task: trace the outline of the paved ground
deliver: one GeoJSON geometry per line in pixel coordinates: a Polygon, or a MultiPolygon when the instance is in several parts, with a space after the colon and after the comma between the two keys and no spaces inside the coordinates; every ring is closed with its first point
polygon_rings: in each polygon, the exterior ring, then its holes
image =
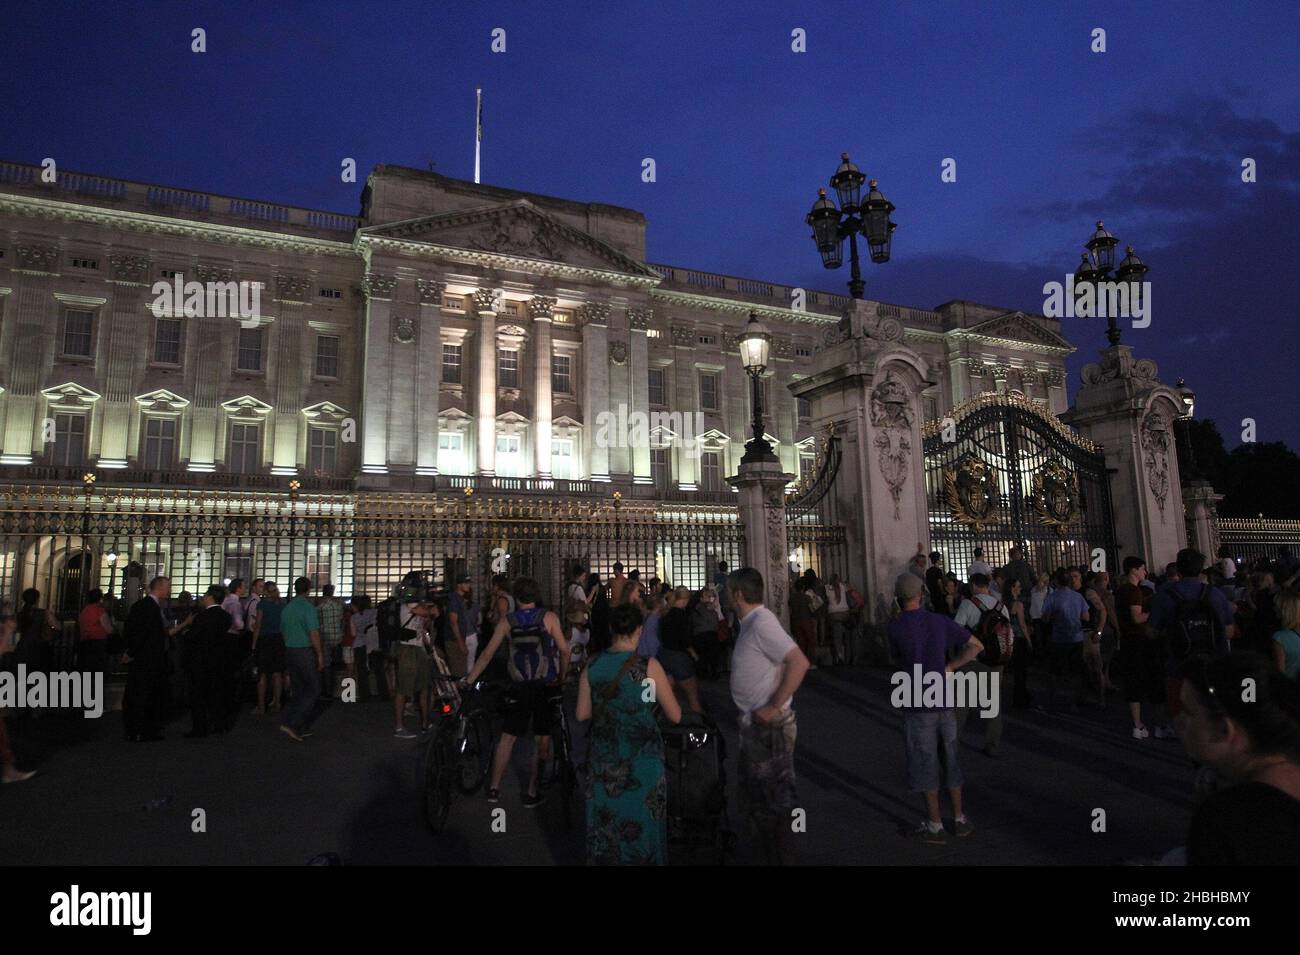
{"type": "MultiPolygon", "coordinates": [[[[320,714],[315,736],[299,746],[276,730],[276,718],[245,715],[229,735],[194,741],[181,739],[188,720],[172,722],[165,743],[129,744],[121,739],[120,713],[96,721],[47,714],[17,732],[19,751],[41,769],[35,780],[0,788],[0,860],[10,864],[300,864],[320,852],[335,852],[348,864],[562,864],[582,862],[582,832],[563,833],[553,802],[535,811],[522,808],[517,778],[503,785],[506,833],[491,832],[489,807],[482,796],[459,798],[446,831],[436,838],[424,827],[420,809],[421,744],[392,738],[388,705],[332,703],[320,714]],[[206,810],[207,833],[191,833],[191,810],[206,810]],[[145,803],[170,796],[168,807],[147,812],[145,803]]],[[[1111,864],[1157,856],[1181,842],[1192,807],[1190,766],[1178,743],[1129,739],[1123,702],[1064,716],[1007,712],[1002,759],[990,760],[978,748],[983,727],[973,719],[963,753],[968,813],[978,831],[943,848],[914,845],[899,834],[920,817],[917,799],[905,790],[900,718],[888,703],[888,672],[865,667],[812,671],[797,699],[799,718],[798,776],[809,827],[800,840],[803,861],[821,864],[1111,864]],[[1092,832],[1093,810],[1106,811],[1106,833],[1092,832]]],[[[734,737],[724,683],[705,686],[705,697],[730,737],[728,768],[734,783],[734,737]]],[[[752,847],[742,838],[734,861],[753,861],[752,847]]]]}

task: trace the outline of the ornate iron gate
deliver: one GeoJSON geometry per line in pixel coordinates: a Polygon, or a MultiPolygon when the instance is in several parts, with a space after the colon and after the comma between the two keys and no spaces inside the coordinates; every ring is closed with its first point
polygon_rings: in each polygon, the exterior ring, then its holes
{"type": "MultiPolygon", "coordinates": [[[[790,552],[790,572],[796,576],[809,569],[814,570],[820,579],[829,580],[834,574],[848,582],[848,572],[844,529],[835,495],[831,493],[841,462],[840,440],[832,433],[826,436],[819,448],[819,456],[809,480],[797,487],[786,502],[787,546],[790,552]]],[[[861,587],[865,581],[850,581],[861,587]]]]}
{"type": "Polygon", "coordinates": [[[1098,548],[1105,553],[1106,567],[1113,568],[1116,557],[1108,476],[1101,450],[1019,392],[982,394],[952,410],[946,418],[927,423],[924,432],[927,502],[932,547],[944,554],[946,567],[963,576],[977,546],[983,547],[984,559],[996,567],[1007,562],[1011,546],[1024,544],[1028,561],[1042,572],[1069,565],[1094,566],[1098,548]]]}

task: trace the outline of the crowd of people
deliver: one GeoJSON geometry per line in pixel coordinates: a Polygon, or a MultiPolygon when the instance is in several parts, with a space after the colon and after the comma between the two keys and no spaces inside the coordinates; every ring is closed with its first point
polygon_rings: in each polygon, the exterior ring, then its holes
{"type": "MultiPolygon", "coordinates": [[[[179,672],[192,719],[187,739],[227,732],[245,705],[255,717],[277,714],[281,731],[295,743],[311,737],[320,699],[390,700],[396,739],[417,739],[434,725],[436,696],[446,681],[491,678],[505,686],[501,731],[490,770],[486,799],[496,802],[518,739],[534,739],[522,799],[526,808],[541,805],[560,686],[576,687],[576,719],[589,725],[587,751],[587,857],[596,864],[667,861],[664,730],[673,724],[709,721],[699,682],[727,679],[738,722],[740,816],[770,862],[790,859],[791,812],[795,810],[795,693],[811,669],[862,662],[861,658],[924,674],[969,674],[994,683],[1000,702],[983,714],[983,752],[1001,756],[1003,676],[1009,677],[1011,709],[1071,712],[1122,693],[1134,741],[1179,739],[1200,768],[1199,783],[1208,793],[1189,832],[1186,859],[1194,863],[1265,861],[1294,846],[1300,813],[1300,565],[1285,548],[1274,561],[1243,569],[1224,553],[1212,564],[1191,548],[1153,577],[1141,557],[1127,556],[1116,579],[1104,569],[1065,566],[1044,574],[1013,546],[1004,565],[994,567],[979,548],[961,577],[921,548],[894,584],[895,613],[882,639],[871,640],[862,593],[836,574],[823,581],[810,570],[789,580],[789,631],[766,604],[766,586],[758,571],[719,564],[710,585],[680,588],[617,563],[607,580],[584,566],[572,566],[562,597],[548,608],[536,580],[495,576],[481,598],[465,575],[444,595],[411,574],[387,600],[356,593],[346,602],[305,577],[295,580],[288,600],[272,580],[235,580],[208,588],[196,601],[171,599],[171,581],[156,576],[124,611],[92,589],[78,618],[81,669],[127,668],[123,713],[129,741],[161,741],[179,672]],[[1254,815],[1266,821],[1247,834],[1241,820],[1254,815]]],[[[907,784],[924,799],[925,816],[912,834],[922,843],[946,842],[940,797],[945,789],[952,804],[952,835],[963,838],[975,831],[963,804],[959,740],[978,704],[902,706],[907,784]]],[[[0,649],[13,661],[42,667],[43,635],[56,623],[29,590],[19,611],[0,613],[0,649]]],[[[5,783],[30,777],[17,769],[0,719],[0,756],[5,783]]]]}
{"type": "MultiPolygon", "coordinates": [[[[1224,550],[1212,564],[1196,549],[1186,548],[1154,578],[1141,557],[1127,556],[1117,580],[1104,569],[1075,566],[1037,573],[1020,547],[1011,547],[1007,564],[994,568],[977,547],[963,579],[945,567],[942,553],[919,551],[895,583],[896,615],[890,626],[890,648],[896,665],[945,678],[951,673],[983,675],[1002,693],[1002,675],[1010,675],[1012,708],[1073,711],[1092,702],[1104,709],[1108,691],[1124,694],[1134,740],[1180,739],[1199,767],[1198,786],[1215,792],[1197,810],[1183,858],[1196,865],[1293,861],[1300,838],[1300,566],[1288,549],[1245,570],[1224,550]],[[1242,821],[1253,813],[1262,818],[1248,833],[1242,821]]],[[[937,705],[903,707],[904,736],[910,789],[924,797],[926,814],[913,836],[926,843],[944,843],[949,838],[940,816],[940,791],[946,789],[952,802],[955,836],[967,836],[974,830],[964,812],[959,741],[968,716],[980,707],[946,698],[937,705]]],[[[996,706],[985,708],[984,753],[998,757],[1002,731],[1000,695],[996,706]]]]}

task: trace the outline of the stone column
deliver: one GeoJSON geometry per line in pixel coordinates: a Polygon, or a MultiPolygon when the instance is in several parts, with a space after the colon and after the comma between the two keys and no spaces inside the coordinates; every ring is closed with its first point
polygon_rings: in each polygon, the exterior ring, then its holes
{"type": "MultiPolygon", "coordinates": [[[[313,284],[307,276],[278,274],[275,278],[276,292],[274,299],[277,312],[275,324],[276,360],[268,375],[273,375],[274,412],[266,419],[272,430],[272,473],[285,476],[297,474],[300,465],[305,466],[306,462],[298,460],[300,431],[305,425],[302,410],[312,368],[305,361],[314,361],[314,336],[307,334],[306,307],[312,296],[313,284]]],[[[270,337],[271,326],[263,326],[265,334],[270,337]]]]}
{"type": "Polygon", "coordinates": [[[761,572],[764,583],[764,605],[777,616],[788,633],[790,628],[788,599],[790,580],[786,527],[785,488],[795,476],[784,471],[777,459],[740,464],[737,475],[726,479],[738,490],[739,516],[745,531],[745,564],[761,572]]]}
{"type": "Polygon", "coordinates": [[[534,469],[536,477],[550,479],[552,472],[551,446],[552,432],[552,386],[551,373],[552,351],[552,313],[557,300],[553,297],[535,296],[528,301],[528,310],[533,323],[534,365],[533,425],[535,462],[534,469]]]}
{"type": "MultiPolygon", "coordinates": [[[[648,390],[648,372],[649,368],[647,331],[654,310],[647,308],[635,308],[628,311],[630,330],[629,356],[631,412],[646,416],[647,422],[649,413],[648,390]]],[[[647,485],[652,483],[650,460],[650,445],[648,440],[644,443],[637,441],[632,448],[631,465],[634,483],[647,485]]]]}
{"type": "Polygon", "coordinates": [[[483,289],[476,292],[473,298],[479,318],[478,341],[478,372],[476,411],[477,457],[477,474],[488,476],[495,474],[497,370],[496,339],[496,315],[500,305],[500,297],[495,290],[483,289]]]}
{"type": "Polygon", "coordinates": [[[609,450],[606,440],[596,440],[601,433],[600,415],[610,411],[608,340],[608,318],[611,306],[602,302],[592,302],[582,305],[577,314],[581,323],[584,366],[582,403],[584,428],[584,452],[587,476],[592,480],[610,481],[609,450]]]}
{"type": "Polygon", "coordinates": [[[391,299],[397,282],[394,276],[368,272],[360,285],[366,299],[365,354],[362,395],[363,444],[362,459],[362,473],[387,474],[387,469],[391,367],[393,337],[391,299]]]}
{"type": "Polygon", "coordinates": [[[417,353],[416,466],[418,475],[433,476],[438,473],[437,467],[439,432],[438,421],[442,363],[441,308],[445,285],[442,281],[419,278],[416,282],[420,310],[417,353]]]}
{"type": "Polygon", "coordinates": [[[1087,365],[1080,374],[1083,382],[1074,408],[1060,416],[1102,448],[1111,477],[1110,492],[1118,552],[1117,563],[1129,555],[1141,556],[1154,573],[1163,569],[1186,544],[1187,532],[1175,444],[1174,422],[1183,409],[1179,393],[1159,381],[1157,365],[1149,359],[1135,359],[1130,345],[1115,345],[1102,350],[1099,362],[1087,365]]]}
{"type": "MultiPolygon", "coordinates": [[[[697,375],[692,356],[695,345],[695,337],[691,326],[676,325],[671,328],[673,352],[673,381],[671,408],[685,415],[693,415],[699,408],[697,393],[697,375]]],[[[677,467],[675,475],[678,487],[683,490],[693,490],[697,488],[700,477],[701,448],[698,433],[693,433],[691,446],[681,448],[674,456],[677,467]]]]}
{"type": "Polygon", "coordinates": [[[841,463],[830,493],[834,494],[844,521],[851,583],[861,583],[870,603],[868,620],[882,628],[889,618],[894,598],[894,583],[921,542],[928,540],[928,515],[925,490],[920,392],[934,384],[926,361],[903,341],[903,326],[895,319],[878,317],[875,302],[854,301],[847,310],[838,329],[829,329],[811,363],[811,374],[789,386],[795,395],[809,398],[818,430],[830,426],[841,441],[841,463]]]}
{"type": "Polygon", "coordinates": [[[1189,545],[1194,547],[1207,557],[1207,565],[1213,563],[1218,554],[1220,540],[1218,524],[1217,505],[1223,496],[1216,493],[1212,485],[1203,481],[1196,481],[1182,489],[1189,530],[1189,545]]]}

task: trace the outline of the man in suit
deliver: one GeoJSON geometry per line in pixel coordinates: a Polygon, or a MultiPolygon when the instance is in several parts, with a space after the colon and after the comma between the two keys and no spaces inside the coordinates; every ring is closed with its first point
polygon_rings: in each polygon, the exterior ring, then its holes
{"type": "Polygon", "coordinates": [[[186,630],[182,647],[182,662],[186,673],[190,699],[192,727],[186,738],[203,738],[213,731],[221,732],[228,728],[226,700],[222,693],[222,669],[226,662],[226,652],[232,618],[222,605],[227,596],[226,588],[213,584],[200,599],[201,610],[183,625],[186,630]]]}
{"type": "Polygon", "coordinates": [[[150,581],[147,595],[132,604],[124,627],[127,649],[124,661],[129,665],[127,682],[123,704],[127,738],[132,742],[163,740],[161,732],[167,700],[167,639],[176,630],[168,628],[162,607],[170,595],[170,578],[159,576],[150,581]]]}

